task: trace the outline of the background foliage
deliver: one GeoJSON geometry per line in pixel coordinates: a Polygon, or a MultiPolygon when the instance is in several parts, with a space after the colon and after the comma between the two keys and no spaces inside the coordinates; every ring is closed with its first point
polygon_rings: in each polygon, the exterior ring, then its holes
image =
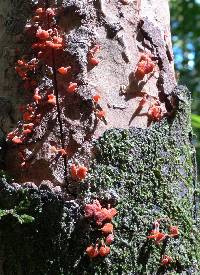
{"type": "Polygon", "coordinates": [[[200,166],[200,0],[170,0],[171,16],[172,38],[174,50],[175,60],[175,66],[179,79],[179,83],[185,85],[189,88],[192,93],[192,125],[196,136],[194,141],[196,146],[197,154],[197,160],[199,168],[200,166]]]}

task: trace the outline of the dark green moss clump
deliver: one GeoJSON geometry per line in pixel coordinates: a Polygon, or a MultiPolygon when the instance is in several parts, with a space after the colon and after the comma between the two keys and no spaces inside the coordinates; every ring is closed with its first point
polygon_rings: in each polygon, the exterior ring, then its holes
{"type": "Polygon", "coordinates": [[[170,121],[166,120],[147,129],[135,129],[125,130],[115,129],[107,131],[94,145],[95,158],[91,161],[89,175],[86,182],[81,184],[85,187],[75,200],[65,198],[49,189],[37,188],[17,188],[8,184],[4,178],[0,182],[0,207],[4,212],[9,209],[14,209],[19,218],[10,214],[2,216],[0,222],[0,253],[2,261],[2,275],[76,275],[86,274],[90,275],[119,274],[125,275],[150,274],[199,274],[200,250],[200,242],[199,229],[197,224],[199,207],[198,208],[199,187],[196,182],[195,169],[195,152],[190,140],[192,136],[190,122],[190,100],[189,93],[184,87],[179,87],[174,92],[174,96],[179,104],[174,118],[170,121]],[[111,253],[108,257],[91,260],[87,257],[85,250],[87,246],[96,241],[101,235],[95,223],[84,218],[83,208],[85,203],[92,202],[93,198],[98,198],[102,205],[116,207],[119,213],[113,220],[115,231],[115,240],[111,247],[111,253]],[[157,219],[163,219],[161,223],[161,229],[168,234],[169,224],[178,226],[180,231],[180,237],[167,239],[159,245],[147,239],[153,223],[157,219]],[[160,260],[163,254],[173,257],[173,263],[167,268],[160,266],[160,260]],[[20,222],[20,217],[25,217],[25,222],[20,222]]]}
{"type": "Polygon", "coordinates": [[[172,274],[186,270],[191,273],[193,269],[197,272],[200,259],[200,241],[198,229],[195,225],[197,203],[194,194],[196,190],[195,182],[194,159],[194,149],[190,142],[191,135],[190,116],[190,103],[188,91],[181,87],[175,91],[174,95],[178,101],[178,108],[175,117],[172,121],[165,120],[149,129],[111,130],[105,133],[96,143],[96,158],[92,163],[89,175],[89,193],[87,190],[87,198],[97,198],[117,206],[119,214],[115,219],[115,232],[116,238],[115,242],[111,247],[112,253],[101,266],[93,260],[92,269],[88,274],[161,274],[168,270],[160,266],[161,256],[165,254],[171,256],[174,261],[170,268],[172,274]],[[146,238],[155,219],[166,219],[160,224],[166,234],[170,224],[179,226],[180,231],[180,238],[167,240],[160,245],[156,245],[146,238]]]}

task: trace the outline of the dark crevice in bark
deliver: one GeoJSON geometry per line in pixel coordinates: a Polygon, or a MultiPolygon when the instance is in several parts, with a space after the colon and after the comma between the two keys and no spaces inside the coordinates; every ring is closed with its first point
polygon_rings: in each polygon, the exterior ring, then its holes
{"type": "MultiPolygon", "coordinates": [[[[64,135],[62,121],[61,115],[61,111],[59,101],[59,95],[57,81],[56,71],[55,58],[55,52],[52,48],[52,54],[53,76],[54,89],[56,98],[56,99],[57,117],[59,125],[60,131],[60,136],[62,149],[64,149],[65,148],[64,135]]],[[[65,175],[66,178],[67,168],[67,160],[65,154],[63,157],[64,161],[65,175]]]]}
{"type": "Polygon", "coordinates": [[[98,22],[102,22],[103,21],[102,19],[106,17],[105,13],[103,12],[102,1],[100,0],[94,0],[94,7],[96,10],[97,20],[98,22]]]}
{"type": "Polygon", "coordinates": [[[164,92],[160,91],[159,96],[160,101],[165,103],[165,105],[167,112],[171,112],[173,109],[173,108],[172,104],[168,97],[164,92]]]}
{"type": "MultiPolygon", "coordinates": [[[[55,51],[56,50],[52,49],[51,54],[52,61],[53,77],[53,82],[54,90],[56,98],[57,119],[58,121],[60,133],[60,140],[62,148],[63,149],[65,149],[65,144],[63,127],[62,123],[61,112],[59,101],[59,95],[57,77],[56,62],[55,51]]],[[[67,169],[67,160],[66,155],[63,156],[64,166],[64,170],[65,175],[64,176],[66,181],[67,169]]],[[[50,1],[46,0],[45,5],[46,3],[46,8],[48,8],[50,7],[49,2],[50,1]]],[[[49,21],[49,17],[48,20],[48,27],[50,27],[49,21]]]]}
{"type": "Polygon", "coordinates": [[[166,45],[166,54],[168,59],[170,63],[174,60],[173,59],[172,53],[171,53],[168,45],[166,45]]]}

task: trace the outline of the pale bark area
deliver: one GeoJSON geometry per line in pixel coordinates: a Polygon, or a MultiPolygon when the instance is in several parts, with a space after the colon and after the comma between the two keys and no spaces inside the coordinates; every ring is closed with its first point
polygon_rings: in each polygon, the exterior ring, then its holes
{"type": "MultiPolygon", "coordinates": [[[[73,1],[68,4],[63,0],[63,6],[73,6],[77,15],[72,11],[60,19],[58,24],[65,30],[69,41],[68,53],[62,60],[66,66],[69,60],[80,68],[75,77],[79,84],[78,97],[65,99],[63,90],[65,84],[58,78],[60,82],[60,101],[62,121],[64,132],[65,140],[60,141],[59,126],[57,122],[57,115],[56,108],[50,109],[44,105],[42,109],[47,108],[43,115],[41,122],[34,130],[34,135],[27,140],[27,146],[21,146],[20,150],[23,151],[29,168],[21,169],[18,155],[19,149],[10,145],[6,158],[6,169],[11,172],[18,182],[32,181],[38,185],[43,180],[50,180],[55,185],[65,185],[65,172],[69,175],[69,163],[75,161],[87,165],[90,158],[91,141],[101,135],[106,130],[112,128],[127,128],[137,126],[144,128],[147,124],[147,115],[132,117],[141,99],[141,91],[153,96],[160,94],[166,94],[170,95],[176,83],[174,78],[173,61],[169,62],[166,51],[171,52],[168,1],[129,1],[129,5],[124,5],[119,1],[100,1],[73,1]],[[137,83],[133,83],[133,75],[139,60],[140,52],[152,54],[158,61],[155,73],[145,78],[141,86],[137,88],[137,83]],[[102,47],[97,55],[101,62],[97,67],[87,69],[87,53],[94,41],[102,47]],[[101,94],[102,99],[99,107],[106,111],[106,121],[96,121],[92,104],[90,100],[95,93],[101,94]],[[63,158],[50,153],[50,145],[60,146],[63,141],[65,147],[72,151],[76,156],[67,158],[66,172],[63,158]],[[153,29],[145,34],[140,25],[143,20],[148,26],[151,22],[153,29]],[[128,89],[127,95],[121,95],[123,89],[128,89]],[[85,17],[81,19],[81,11],[85,17]],[[75,55],[71,60],[70,55],[75,55]],[[164,79],[163,84],[158,84],[164,79]],[[140,37],[137,35],[141,31],[140,37]],[[152,39],[157,40],[157,44],[152,39]]],[[[16,54],[16,48],[25,49],[30,47],[27,36],[23,31],[26,19],[28,22],[32,16],[27,12],[32,3],[19,1],[15,5],[10,0],[1,3],[1,60],[1,99],[7,102],[8,108],[2,113],[1,128],[7,133],[16,127],[21,118],[19,111],[19,104],[24,102],[26,92],[23,92],[23,83],[19,84],[14,68],[16,60],[20,57],[20,52],[16,54]]],[[[48,75],[45,80],[41,71],[37,77],[39,82],[38,86],[43,87],[48,80],[48,75]]],[[[143,108],[142,113],[147,112],[150,102],[143,108]]],[[[25,103],[31,103],[33,99],[29,96],[25,103]]],[[[164,99],[162,105],[165,110],[165,103],[164,99]]],[[[58,1],[58,7],[62,4],[58,1]]]]}

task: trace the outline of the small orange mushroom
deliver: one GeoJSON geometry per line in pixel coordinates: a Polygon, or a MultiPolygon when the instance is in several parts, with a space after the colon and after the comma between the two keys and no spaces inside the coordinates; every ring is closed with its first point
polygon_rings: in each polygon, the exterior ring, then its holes
{"type": "Polygon", "coordinates": [[[87,255],[91,258],[94,258],[98,256],[99,254],[98,248],[96,244],[96,246],[90,245],[92,246],[88,246],[86,250],[87,255]]]}
{"type": "Polygon", "coordinates": [[[97,94],[98,95],[95,95],[91,98],[95,101],[94,102],[98,103],[101,98],[101,96],[97,94]]]}
{"type": "Polygon", "coordinates": [[[44,30],[40,27],[39,27],[36,33],[36,37],[40,39],[45,40],[49,38],[49,36],[50,36],[48,31],[44,30]]]}
{"type": "Polygon", "coordinates": [[[46,46],[53,49],[58,50],[62,48],[63,47],[62,43],[54,43],[51,41],[46,41],[45,46],[46,46]]]}
{"type": "Polygon", "coordinates": [[[106,241],[106,244],[110,245],[114,240],[114,235],[113,234],[109,234],[106,238],[105,243],[106,241]]]}
{"type": "Polygon", "coordinates": [[[102,233],[106,235],[112,233],[113,231],[113,225],[110,223],[106,223],[101,229],[102,233]]]}
{"type": "Polygon", "coordinates": [[[26,135],[31,133],[33,131],[30,129],[24,129],[23,131],[23,135],[24,133],[26,135]]]}
{"type": "Polygon", "coordinates": [[[178,226],[170,226],[169,229],[170,232],[169,237],[177,237],[179,235],[179,231],[178,226]]]}
{"type": "Polygon", "coordinates": [[[90,59],[89,57],[89,63],[93,66],[95,66],[99,64],[100,60],[99,59],[95,57],[91,57],[90,59]]]}
{"type": "Polygon", "coordinates": [[[154,239],[157,244],[158,244],[164,240],[168,235],[164,233],[155,231],[156,230],[152,230],[150,235],[146,237],[149,239],[154,239]]]}
{"type": "Polygon", "coordinates": [[[18,144],[22,144],[22,139],[17,136],[14,136],[12,140],[13,143],[18,144]]]}
{"type": "Polygon", "coordinates": [[[71,167],[70,171],[71,169],[71,174],[72,178],[76,180],[80,180],[80,181],[85,179],[87,175],[88,171],[88,169],[84,166],[77,166],[74,164],[73,163],[71,167]]]}
{"type": "Polygon", "coordinates": [[[77,170],[77,178],[80,180],[82,180],[86,178],[88,171],[88,169],[84,166],[79,166],[77,170]]]}
{"type": "Polygon", "coordinates": [[[67,66],[69,67],[60,67],[58,70],[58,72],[62,75],[67,75],[71,69],[71,66],[67,66]]]}
{"type": "Polygon", "coordinates": [[[99,255],[103,257],[108,256],[106,255],[110,254],[110,248],[107,246],[106,245],[102,245],[100,249],[99,250],[99,255]]]}
{"type": "Polygon", "coordinates": [[[48,103],[53,104],[51,105],[56,105],[56,99],[55,95],[51,94],[49,95],[48,96],[48,103]]]}
{"type": "Polygon", "coordinates": [[[41,15],[44,11],[43,8],[37,8],[35,12],[37,15],[41,15]]]}
{"type": "Polygon", "coordinates": [[[63,38],[62,38],[58,36],[53,36],[53,42],[57,44],[62,44],[63,42],[63,38]]]}
{"type": "Polygon", "coordinates": [[[78,84],[74,82],[70,82],[70,83],[67,88],[67,92],[69,93],[73,93],[76,92],[78,85],[78,84]]]}
{"type": "Polygon", "coordinates": [[[161,261],[161,265],[168,265],[172,262],[172,258],[170,256],[164,255],[163,254],[161,261]]]}
{"type": "Polygon", "coordinates": [[[107,113],[103,110],[99,110],[96,112],[96,116],[100,119],[105,118],[106,114],[107,113]]]}

